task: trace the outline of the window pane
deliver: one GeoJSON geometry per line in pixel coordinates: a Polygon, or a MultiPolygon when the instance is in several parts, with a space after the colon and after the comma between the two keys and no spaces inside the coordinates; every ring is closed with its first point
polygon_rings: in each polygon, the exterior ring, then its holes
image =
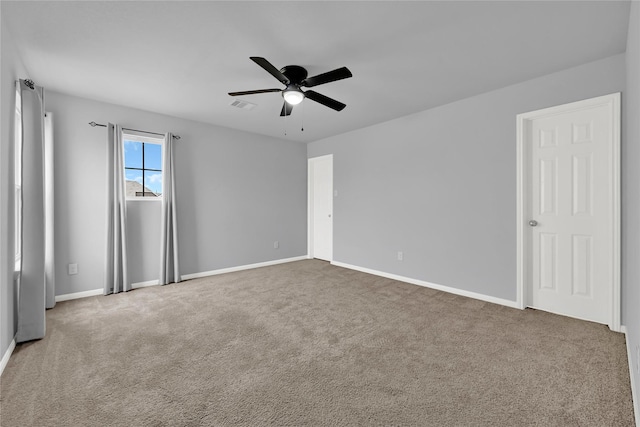
{"type": "Polygon", "coordinates": [[[143,143],[129,140],[124,140],[124,156],[125,168],[142,168],[142,144],[143,143]]]}
{"type": "Polygon", "coordinates": [[[142,196],[142,171],[136,170],[125,169],[125,193],[127,198],[140,197],[142,196]]]}
{"type": "Polygon", "coordinates": [[[145,143],[144,149],[145,161],[144,165],[145,169],[153,169],[162,170],[162,146],[159,144],[145,143]]]}
{"type": "Polygon", "coordinates": [[[162,193],[162,173],[154,171],[148,171],[144,170],[144,184],[146,188],[144,191],[146,192],[150,191],[154,194],[145,194],[145,196],[160,196],[162,193]]]}

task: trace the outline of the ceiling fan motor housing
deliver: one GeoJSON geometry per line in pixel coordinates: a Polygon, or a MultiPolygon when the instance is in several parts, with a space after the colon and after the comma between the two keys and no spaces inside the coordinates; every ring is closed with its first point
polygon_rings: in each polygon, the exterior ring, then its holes
{"type": "Polygon", "coordinates": [[[292,84],[300,85],[305,78],[306,80],[308,73],[306,69],[300,66],[294,65],[288,65],[279,70],[280,72],[286,76],[292,84]]]}

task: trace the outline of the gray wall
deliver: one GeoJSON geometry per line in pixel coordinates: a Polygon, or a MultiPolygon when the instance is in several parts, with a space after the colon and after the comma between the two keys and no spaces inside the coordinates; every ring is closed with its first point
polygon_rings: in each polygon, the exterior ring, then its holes
{"type": "MultiPolygon", "coordinates": [[[[126,127],[161,132],[170,131],[183,137],[176,144],[175,158],[178,210],[178,227],[182,274],[197,273],[223,268],[292,257],[306,255],[306,147],[302,144],[204,124],[80,98],[48,91],[46,97],[47,110],[54,113],[56,217],[56,295],[97,289],[102,287],[105,243],[105,204],[103,195],[105,186],[106,129],[87,126],[89,121],[118,123],[126,127]],[[67,263],[78,263],[78,275],[67,275],[67,263]],[[272,247],[275,240],[280,242],[279,250],[272,247]]],[[[159,270],[160,203],[156,201],[128,201],[129,262],[131,282],[157,281],[159,270]]]]}
{"type": "Polygon", "coordinates": [[[14,254],[14,221],[13,136],[13,124],[15,104],[15,81],[20,78],[28,78],[28,74],[17,52],[12,38],[0,16],[0,50],[2,54],[0,73],[0,199],[0,359],[4,355],[15,335],[17,323],[17,294],[14,288],[13,275],[15,259],[14,254]]]}
{"type": "Polygon", "coordinates": [[[128,244],[129,278],[132,283],[138,283],[158,279],[159,273],[160,234],[161,224],[161,201],[144,201],[131,201],[127,202],[127,224],[128,244]]]}
{"type": "MultiPolygon", "coordinates": [[[[626,63],[627,90],[624,94],[624,116],[622,157],[623,187],[622,210],[622,276],[624,311],[623,323],[627,328],[627,338],[629,347],[631,351],[631,365],[636,367],[640,362],[635,350],[640,344],[640,3],[632,1],[627,44],[626,63]]],[[[635,367],[632,373],[636,386],[640,388],[640,373],[635,367]]],[[[636,419],[640,420],[640,414],[636,414],[636,419]]]]}
{"type": "Polygon", "coordinates": [[[334,153],[334,188],[339,192],[334,201],[334,260],[350,264],[513,301],[516,294],[516,114],[620,91],[625,88],[625,55],[617,55],[612,57],[380,124],[308,144],[308,157],[334,153]],[[404,251],[404,261],[396,261],[397,251],[404,251]]]}

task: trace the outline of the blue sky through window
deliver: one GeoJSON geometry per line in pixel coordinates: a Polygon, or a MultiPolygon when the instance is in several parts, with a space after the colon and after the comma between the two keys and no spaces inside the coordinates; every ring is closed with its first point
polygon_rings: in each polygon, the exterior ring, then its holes
{"type": "Polygon", "coordinates": [[[125,179],[138,182],[143,184],[143,171],[139,170],[125,169],[128,168],[135,168],[142,169],[144,166],[144,184],[146,188],[157,194],[162,194],[162,173],[159,171],[150,171],[145,169],[153,169],[162,170],[162,147],[160,144],[148,143],[144,143],[144,164],[143,161],[143,143],[138,141],[130,140],[124,140],[124,149],[125,179]]]}

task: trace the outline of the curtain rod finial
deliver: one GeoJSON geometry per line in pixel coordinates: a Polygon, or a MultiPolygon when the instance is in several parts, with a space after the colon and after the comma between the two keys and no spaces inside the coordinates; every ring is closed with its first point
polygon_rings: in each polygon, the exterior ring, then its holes
{"type": "Polygon", "coordinates": [[[90,122],[89,125],[93,127],[97,126],[97,123],[94,121],[90,122]]]}

